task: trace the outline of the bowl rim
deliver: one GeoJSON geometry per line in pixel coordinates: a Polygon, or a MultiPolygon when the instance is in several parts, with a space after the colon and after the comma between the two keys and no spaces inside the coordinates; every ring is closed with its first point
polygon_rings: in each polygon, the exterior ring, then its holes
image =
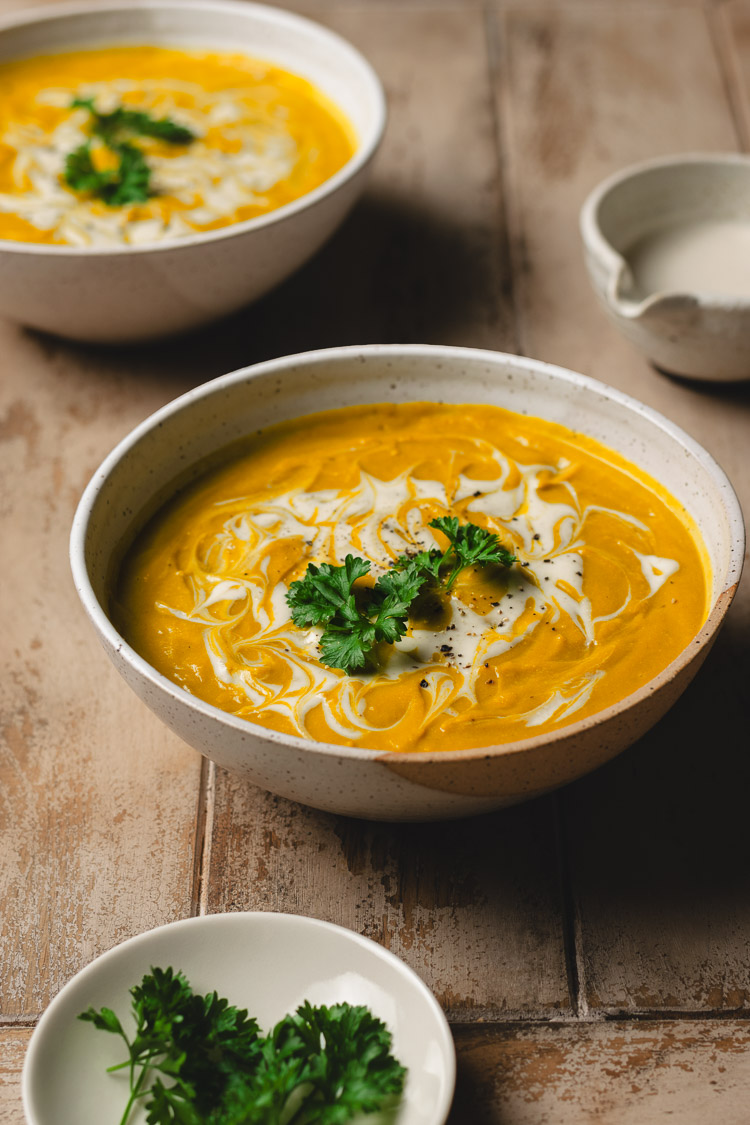
{"type": "MultiPolygon", "coordinates": [[[[293,27],[330,44],[358,67],[374,111],[374,120],[368,135],[357,139],[355,150],[344,165],[314,189],[267,213],[220,228],[142,245],[102,246],[75,246],[63,244],[27,242],[0,238],[0,253],[10,253],[74,258],[145,255],[168,251],[186,251],[196,246],[210,244],[280,223],[331,195],[365,168],[379,148],[387,123],[387,106],[382,82],[370,62],[345,38],[322,24],[295,12],[248,0],[102,0],[102,3],[78,2],[35,8],[23,13],[10,13],[0,19],[0,39],[6,31],[75,17],[120,11],[130,13],[140,10],[170,9],[178,13],[188,7],[211,12],[228,12],[258,18],[283,27],[293,27]]],[[[57,53],[64,53],[65,47],[59,47],[57,53]]]]}
{"type": "MultiPolygon", "coordinates": [[[[605,197],[624,183],[653,171],[672,168],[676,171],[682,166],[694,167],[702,164],[712,166],[732,166],[745,167],[750,173],[750,153],[714,152],[692,152],[656,157],[634,163],[619,169],[602,180],[588,193],[581,207],[580,214],[581,233],[584,237],[591,232],[601,234],[598,219],[598,208],[605,197]]],[[[606,245],[611,245],[605,240],[606,245]]]]}
{"type": "Polygon", "coordinates": [[[24,1056],[21,1084],[23,1108],[28,1122],[37,1121],[31,1112],[33,1072],[46,1029],[71,988],[97,966],[120,956],[123,949],[147,944],[155,935],[181,928],[195,929],[257,923],[283,927],[308,927],[349,940],[377,959],[391,966],[403,976],[426,1003],[432,1014],[443,1048],[443,1060],[446,1065],[442,1072],[444,1080],[442,1097],[436,1107],[435,1125],[440,1125],[447,1117],[454,1096],[456,1075],[456,1059],[455,1044],[446,1015],[433,992],[416,971],[400,957],[371,938],[345,926],[307,915],[275,911],[256,910],[252,911],[225,911],[200,914],[171,921],[133,935],[97,955],[70,977],[44,1010],[32,1034],[24,1056]]]}
{"type": "Polygon", "coordinates": [[[599,222],[600,209],[605,199],[624,184],[654,171],[672,169],[676,174],[684,167],[708,166],[744,168],[750,175],[750,154],[726,152],[690,152],[652,158],[629,165],[616,171],[598,183],[585,198],[579,213],[579,231],[586,253],[605,265],[607,272],[606,295],[610,305],[616,307],[620,315],[628,319],[636,319],[653,306],[671,302],[699,304],[732,311],[747,308],[750,304],[750,298],[699,291],[675,289],[657,291],[638,300],[620,298],[617,293],[621,272],[628,268],[625,258],[604,235],[599,222]]]}
{"type": "Polygon", "coordinates": [[[119,442],[99,466],[83,492],[73,520],[70,539],[70,564],[77,593],[101,640],[131,666],[139,676],[174,702],[239,733],[307,753],[365,761],[370,760],[411,765],[462,762],[514,755],[564,742],[619,716],[661,688],[693,661],[699,651],[712,641],[736,591],[744,564],[745,530],[741,506],[732,485],[722,467],[697,441],[665,416],[631,396],[596,379],[547,362],[493,350],[431,344],[373,344],[318,349],[263,361],[228,373],[200,385],[169,402],[141,422],[119,442]],[[189,693],[154,668],[130,646],[113,625],[92,588],[86,561],[86,540],[89,518],[109,475],[123,457],[150,431],[159,428],[172,416],[227,387],[268,375],[281,375],[291,366],[296,368],[334,361],[361,362],[362,357],[377,359],[424,356],[447,361],[483,361],[492,365],[509,362],[584,390],[590,390],[647,419],[689,451],[711,475],[722,498],[730,530],[729,561],[722,585],[697,633],[668,666],[634,692],[586,718],[565,725],[556,731],[506,743],[453,750],[427,751],[385,751],[313,740],[272,730],[221,709],[189,693]]]}

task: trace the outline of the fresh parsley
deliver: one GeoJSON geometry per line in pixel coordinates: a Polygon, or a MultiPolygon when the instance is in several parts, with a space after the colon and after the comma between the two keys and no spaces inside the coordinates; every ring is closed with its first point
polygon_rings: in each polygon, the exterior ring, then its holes
{"type": "Polygon", "coordinates": [[[125,1040],[128,1059],[109,1070],[129,1069],[130,1093],[120,1124],[125,1125],[136,1102],[143,1100],[149,1125],[281,1125],[343,1125],[358,1113],[373,1112],[402,1091],[406,1071],[390,1053],[391,1037],[386,1027],[365,1007],[346,1004],[314,1007],[307,1002],[280,1021],[266,1037],[260,1033],[257,1021],[213,993],[197,996],[182,973],[155,968],[130,990],[136,1031],[131,1041],[112,1009],[91,1007],[78,1017],[125,1040]]]}
{"type": "Polygon", "coordinates": [[[126,133],[152,137],[176,145],[186,145],[196,139],[192,130],[176,123],[170,118],[155,118],[146,112],[118,107],[109,113],[97,112],[93,98],[74,98],[70,108],[83,108],[88,110],[91,116],[89,127],[91,133],[108,142],[116,142],[126,133]]]}
{"type": "Polygon", "coordinates": [[[68,185],[78,191],[93,195],[112,207],[146,201],[151,196],[150,179],[150,170],[142,153],[135,146],[124,142],[111,147],[120,159],[116,169],[98,171],[93,162],[90,144],[87,142],[76,149],[66,157],[65,170],[65,180],[68,185]]]}
{"type": "Polygon", "coordinates": [[[395,571],[380,577],[373,588],[361,588],[359,604],[353,588],[355,581],[369,573],[371,562],[348,554],[343,566],[309,564],[305,576],[290,585],[287,596],[293,622],[301,628],[323,624],[325,628],[320,643],[321,663],[350,672],[364,666],[369,652],[380,642],[393,643],[406,633],[409,607],[426,579],[410,568],[400,573],[395,571]]]}
{"type": "Polygon", "coordinates": [[[449,541],[449,549],[438,564],[438,568],[446,562],[452,568],[445,584],[446,590],[450,590],[455,580],[463,569],[470,566],[494,564],[509,567],[516,561],[516,556],[503,547],[497,535],[473,523],[460,524],[456,516],[437,517],[428,525],[441,531],[449,541]]]}
{"type": "Polygon", "coordinates": [[[309,564],[304,577],[290,585],[286,598],[294,624],[302,628],[324,624],[319,647],[321,663],[329,667],[338,668],[349,674],[366,665],[369,654],[378,643],[396,643],[406,632],[410,607],[422,589],[429,584],[448,593],[462,570],[470,566],[494,564],[510,568],[517,558],[503,546],[495,534],[472,523],[460,524],[456,516],[434,518],[429,526],[441,531],[450,543],[446,552],[437,549],[397,557],[392,571],[380,576],[373,587],[360,587],[355,594],[354,583],[370,572],[369,560],[347,555],[343,566],[309,564]],[[448,578],[441,580],[445,570],[448,578]]]}
{"type": "Polygon", "coordinates": [[[132,143],[132,136],[150,136],[174,145],[190,144],[195,138],[195,133],[167,118],[158,119],[145,112],[119,107],[109,113],[97,112],[93,99],[75,98],[70,107],[87,109],[90,115],[89,132],[97,138],[119,159],[116,168],[98,170],[95,165],[90,141],[84,142],[66,157],[63,178],[68,187],[102,200],[106,205],[114,207],[147,201],[153,194],[151,183],[151,170],[140,148],[132,143]]]}

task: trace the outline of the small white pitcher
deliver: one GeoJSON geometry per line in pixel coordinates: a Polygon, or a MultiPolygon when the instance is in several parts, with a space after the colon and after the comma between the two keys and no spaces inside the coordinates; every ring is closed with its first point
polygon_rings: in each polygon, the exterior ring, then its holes
{"type": "Polygon", "coordinates": [[[639,292],[628,259],[629,252],[646,238],[672,228],[688,227],[715,221],[750,224],[750,156],[732,154],[693,154],[656,159],[628,168],[605,180],[585,199],[580,220],[587,268],[594,288],[611,320],[656,366],[669,373],[696,379],[734,381],[750,378],[750,297],[707,291],[662,290],[646,294],[639,292]]]}

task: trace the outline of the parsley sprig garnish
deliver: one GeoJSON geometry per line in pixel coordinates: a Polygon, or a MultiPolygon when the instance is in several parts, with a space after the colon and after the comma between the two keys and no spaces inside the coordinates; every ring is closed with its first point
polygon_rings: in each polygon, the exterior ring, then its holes
{"type": "Polygon", "coordinates": [[[449,541],[449,549],[445,552],[434,550],[420,553],[412,557],[400,556],[396,565],[417,565],[435,580],[439,580],[440,570],[446,567],[451,567],[444,589],[449,591],[462,570],[470,566],[494,564],[509,567],[516,561],[516,556],[503,547],[497,535],[473,523],[460,524],[456,516],[446,516],[433,519],[428,525],[441,531],[449,541]]]}
{"type": "Polygon", "coordinates": [[[70,107],[88,109],[91,115],[90,132],[109,142],[116,142],[124,132],[151,137],[176,145],[187,145],[195,139],[195,134],[188,128],[178,124],[169,118],[155,118],[147,112],[119,107],[108,113],[97,112],[93,98],[74,98],[70,107]]]}
{"type": "Polygon", "coordinates": [[[425,581],[425,577],[410,567],[401,572],[395,571],[381,576],[371,590],[361,590],[365,605],[361,609],[353,589],[355,581],[370,572],[369,560],[347,555],[343,566],[309,564],[305,576],[290,585],[287,596],[294,623],[301,627],[324,624],[325,628],[320,641],[321,662],[330,667],[336,667],[348,672],[364,666],[369,653],[379,642],[394,643],[406,633],[408,609],[425,581]]]}
{"type": "Polygon", "coordinates": [[[120,1036],[126,1044],[129,1059],[108,1069],[130,1069],[130,1094],[119,1125],[126,1125],[135,1102],[144,1100],[148,1125],[278,1125],[283,1119],[287,1125],[342,1125],[357,1114],[372,1112],[403,1089],[405,1070],[390,1053],[391,1037],[386,1027],[366,1007],[343,1004],[314,1007],[307,1002],[280,1021],[266,1037],[260,1033],[257,1021],[213,993],[203,996],[194,994],[183,973],[153,968],[131,992],[136,1031],[131,1041],[112,1009],[91,1007],[78,1017],[100,1029],[120,1036]]]}
{"type": "Polygon", "coordinates": [[[343,566],[309,564],[304,577],[290,585],[286,598],[294,624],[302,628],[324,624],[324,629],[319,643],[321,664],[351,673],[365,666],[369,655],[378,643],[394,643],[406,634],[410,607],[426,585],[434,585],[448,594],[461,571],[470,566],[493,564],[510,567],[517,558],[504,548],[495,534],[473,523],[461,524],[455,515],[433,519],[428,525],[441,531],[450,542],[446,552],[435,549],[397,557],[391,571],[379,577],[373,587],[354,589],[355,582],[370,572],[370,561],[347,554],[343,566]]]}
{"type": "Polygon", "coordinates": [[[119,107],[109,113],[99,113],[92,98],[74,98],[70,107],[87,109],[90,114],[89,131],[118,157],[117,168],[97,170],[93,158],[91,141],[85,142],[66,156],[63,178],[66,184],[74,190],[91,195],[112,207],[147,201],[154,194],[151,185],[151,170],[142,152],[129,138],[136,135],[153,137],[172,145],[185,145],[195,140],[195,133],[167,118],[158,119],[145,112],[119,107]]]}

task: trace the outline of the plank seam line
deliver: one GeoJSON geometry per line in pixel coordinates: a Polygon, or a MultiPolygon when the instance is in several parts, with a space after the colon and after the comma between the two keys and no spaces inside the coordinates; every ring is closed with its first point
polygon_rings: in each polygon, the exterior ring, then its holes
{"type": "Polygon", "coordinates": [[[623,1021],[634,1022],[673,1021],[686,1020],[697,1022],[709,1020],[728,1021],[732,1020],[746,1022],[750,1021],[750,1008],[738,1008],[736,1009],[666,1009],[662,1010],[656,1009],[629,1011],[624,1012],[616,1009],[606,1009],[603,1014],[604,1022],[623,1021]]]}
{"type": "Polygon", "coordinates": [[[210,875],[211,851],[214,817],[216,766],[205,757],[202,762],[195,833],[195,849],[194,870],[192,884],[191,916],[207,914],[208,884],[210,875]]]}
{"type": "Polygon", "coordinates": [[[577,1020],[602,1019],[590,1011],[586,995],[586,978],[581,920],[573,888],[573,878],[567,848],[566,820],[562,794],[555,793],[554,798],[558,867],[562,914],[563,948],[571,1007],[577,1020]]]}
{"type": "MultiPolygon", "coordinates": [[[[490,1029],[532,1027],[551,1027],[600,1026],[606,1023],[620,1023],[643,1024],[665,1022],[737,1022],[750,1024],[750,1009],[720,1009],[662,1010],[656,1009],[635,1012],[610,1009],[602,1013],[589,1015],[583,1019],[575,1015],[534,1016],[529,1014],[509,1015],[502,1019],[473,1019],[447,1018],[451,1028],[465,1028],[490,1029]]],[[[33,1030],[42,1016],[0,1016],[0,1031],[33,1030]]]]}
{"type": "Polygon", "coordinates": [[[746,153],[750,147],[750,131],[743,94],[743,84],[741,70],[725,8],[717,5],[705,7],[704,13],[709,39],[711,43],[721,79],[728,108],[740,149],[746,153]]]}
{"type": "Polygon", "coordinates": [[[504,276],[500,297],[507,295],[511,309],[513,328],[513,347],[516,354],[523,354],[521,311],[516,278],[520,276],[515,245],[514,231],[517,210],[512,184],[510,151],[506,136],[510,124],[505,120],[503,107],[509,105],[506,75],[507,71],[507,54],[503,46],[504,40],[499,27],[500,10],[488,1],[483,8],[483,16],[486,50],[486,59],[490,89],[490,113],[493,124],[498,175],[501,191],[498,207],[501,234],[510,267],[507,280],[504,276]]]}
{"type": "Polygon", "coordinates": [[[730,1023],[737,1022],[750,1025],[750,1011],[678,1011],[662,1012],[655,1010],[647,1013],[617,1013],[613,1012],[597,1016],[591,1015],[583,1019],[576,1016],[556,1016],[551,1018],[522,1016],[517,1018],[470,1020],[448,1019],[449,1026],[454,1029],[500,1030],[498,1029],[516,1030],[526,1027],[541,1028],[601,1027],[614,1023],[635,1025],[639,1024],[672,1023],[682,1022],[697,1023],[730,1023]]]}
{"type": "MultiPolygon", "coordinates": [[[[721,1010],[661,1011],[639,1012],[607,1012],[603,1018],[591,1017],[584,1019],[574,1016],[536,1017],[528,1016],[511,1017],[500,1020],[472,1020],[448,1019],[451,1028],[462,1029],[517,1029],[525,1027],[553,1027],[600,1026],[609,1023],[643,1024],[673,1022],[715,1022],[724,1023],[737,1022],[750,1024],[750,1010],[721,1010]]],[[[33,1030],[41,1017],[0,1017],[0,1031],[33,1030]]]]}

